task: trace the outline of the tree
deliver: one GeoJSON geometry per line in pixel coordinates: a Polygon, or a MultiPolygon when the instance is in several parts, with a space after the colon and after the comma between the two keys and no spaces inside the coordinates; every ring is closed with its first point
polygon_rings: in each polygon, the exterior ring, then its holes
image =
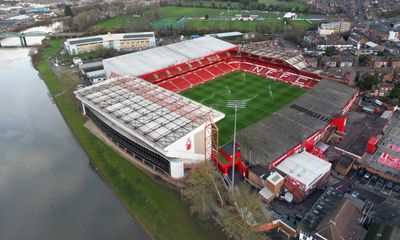
{"type": "Polygon", "coordinates": [[[389,97],[393,99],[400,99],[400,87],[395,87],[395,89],[394,87],[390,93],[389,97]]]}
{"type": "Polygon", "coordinates": [[[364,79],[364,80],[359,83],[359,87],[363,90],[370,90],[374,85],[378,84],[378,77],[373,74],[368,74],[364,79]]]}
{"type": "Polygon", "coordinates": [[[204,18],[206,19],[204,20],[208,20],[209,19],[209,15],[207,13],[204,18]]]}
{"type": "Polygon", "coordinates": [[[228,235],[235,239],[240,240],[252,240],[265,239],[261,233],[255,231],[255,226],[257,225],[264,224],[271,219],[266,219],[262,211],[261,199],[259,194],[251,189],[249,185],[242,182],[239,186],[239,191],[235,191],[231,199],[235,202],[236,211],[230,211],[223,217],[222,222],[224,229],[228,235]]]}
{"type": "Polygon", "coordinates": [[[205,219],[210,211],[210,207],[216,200],[221,201],[222,199],[219,190],[222,184],[220,180],[217,172],[213,164],[209,161],[206,161],[192,169],[191,175],[186,182],[187,186],[184,190],[183,193],[184,198],[190,201],[191,205],[190,210],[192,214],[194,213],[199,214],[202,219],[205,219]]]}
{"type": "Polygon", "coordinates": [[[358,61],[361,66],[364,66],[366,64],[368,56],[367,58],[367,55],[362,54],[361,56],[360,54],[358,61]]]}
{"type": "Polygon", "coordinates": [[[325,55],[331,57],[329,56],[333,56],[335,52],[335,48],[334,46],[330,46],[326,48],[325,51],[325,55]]]}
{"type": "Polygon", "coordinates": [[[73,14],[73,13],[70,5],[66,5],[64,8],[64,15],[67,16],[71,16],[72,18],[73,14]]]}

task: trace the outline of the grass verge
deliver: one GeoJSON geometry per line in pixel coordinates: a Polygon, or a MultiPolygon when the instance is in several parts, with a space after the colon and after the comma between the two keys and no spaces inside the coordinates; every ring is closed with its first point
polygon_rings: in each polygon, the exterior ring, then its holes
{"type": "MultiPolygon", "coordinates": [[[[71,131],[79,142],[96,168],[117,195],[123,202],[134,216],[151,235],[154,239],[200,239],[225,239],[226,237],[219,229],[209,222],[204,222],[190,215],[189,208],[186,203],[181,200],[177,191],[168,188],[158,183],[152,178],[144,173],[126,160],[104,143],[92,134],[83,126],[86,120],[82,115],[71,93],[69,92],[55,97],[55,102],[71,131]]],[[[52,41],[47,41],[48,48],[39,52],[39,57],[35,60],[35,65],[50,92],[53,96],[63,91],[63,84],[57,78],[46,61],[47,57],[57,52],[60,42],[52,41]]]]}

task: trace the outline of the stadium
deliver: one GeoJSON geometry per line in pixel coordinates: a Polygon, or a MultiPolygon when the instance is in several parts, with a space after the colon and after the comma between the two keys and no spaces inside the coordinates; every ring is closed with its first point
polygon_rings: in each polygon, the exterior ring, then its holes
{"type": "MultiPolygon", "coordinates": [[[[186,176],[186,169],[199,162],[210,159],[216,162],[221,170],[226,173],[232,162],[222,163],[218,157],[221,147],[232,141],[233,125],[233,110],[226,107],[227,100],[244,100],[248,107],[239,111],[237,124],[238,136],[238,143],[241,149],[241,158],[235,163],[244,175],[248,174],[248,168],[257,165],[267,169],[274,169],[289,156],[304,149],[312,153],[317,152],[316,143],[330,130],[345,131],[346,115],[358,94],[356,90],[333,79],[329,79],[321,72],[309,67],[301,54],[295,51],[279,49],[259,43],[239,46],[211,37],[207,36],[103,60],[104,68],[108,80],[76,91],[76,96],[82,103],[84,113],[117,145],[142,162],[172,179],[180,179],[186,176]],[[251,164],[243,165],[244,160],[251,164]]],[[[285,177],[289,174],[281,172],[285,177]]]]}

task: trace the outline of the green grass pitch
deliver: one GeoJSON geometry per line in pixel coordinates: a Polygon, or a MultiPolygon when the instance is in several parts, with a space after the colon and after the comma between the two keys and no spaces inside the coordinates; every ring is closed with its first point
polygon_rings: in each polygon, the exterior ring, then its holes
{"type": "Polygon", "coordinates": [[[239,109],[237,117],[237,131],[238,131],[263,119],[292,101],[304,93],[307,90],[285,83],[276,81],[252,74],[236,71],[180,93],[184,96],[225,113],[226,117],[217,123],[219,130],[219,145],[222,146],[232,141],[234,122],[234,110],[227,107],[227,100],[247,100],[247,105],[245,109],[239,109]]]}

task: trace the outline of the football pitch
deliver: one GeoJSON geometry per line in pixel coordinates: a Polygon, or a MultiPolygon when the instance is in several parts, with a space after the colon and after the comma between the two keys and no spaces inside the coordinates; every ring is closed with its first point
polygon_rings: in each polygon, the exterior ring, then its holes
{"type": "Polygon", "coordinates": [[[237,132],[263,119],[292,101],[304,93],[307,90],[285,83],[276,81],[252,74],[236,71],[180,93],[184,96],[225,113],[226,117],[217,123],[219,130],[219,145],[222,146],[232,141],[233,130],[234,126],[234,110],[227,107],[227,100],[246,100],[246,108],[238,110],[237,121],[237,132]]]}

